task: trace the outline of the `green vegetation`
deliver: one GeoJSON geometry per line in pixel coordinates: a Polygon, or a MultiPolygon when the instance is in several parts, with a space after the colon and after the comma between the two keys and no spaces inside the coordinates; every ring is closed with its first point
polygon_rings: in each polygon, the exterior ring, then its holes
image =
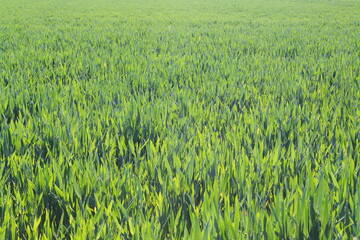
{"type": "Polygon", "coordinates": [[[0,0],[0,239],[293,239],[351,239],[360,235],[360,1],[237,1],[233,0],[127,1],[57,1],[16,1],[0,0]]]}

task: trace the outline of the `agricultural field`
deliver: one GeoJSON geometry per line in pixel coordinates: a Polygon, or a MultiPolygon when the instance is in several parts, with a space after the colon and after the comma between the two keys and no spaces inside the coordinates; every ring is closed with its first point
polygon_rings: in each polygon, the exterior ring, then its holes
{"type": "Polygon", "coordinates": [[[128,0],[0,0],[0,239],[298,239],[356,239],[360,236],[360,2],[353,0],[266,0],[128,0]]]}

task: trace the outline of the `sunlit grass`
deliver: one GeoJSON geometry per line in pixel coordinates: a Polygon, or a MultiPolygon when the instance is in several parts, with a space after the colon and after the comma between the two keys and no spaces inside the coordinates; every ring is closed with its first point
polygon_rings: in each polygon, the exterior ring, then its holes
{"type": "Polygon", "coordinates": [[[7,239],[240,239],[350,239],[360,235],[359,147],[360,143],[360,4],[355,1],[176,1],[0,1],[0,239],[7,239]]]}

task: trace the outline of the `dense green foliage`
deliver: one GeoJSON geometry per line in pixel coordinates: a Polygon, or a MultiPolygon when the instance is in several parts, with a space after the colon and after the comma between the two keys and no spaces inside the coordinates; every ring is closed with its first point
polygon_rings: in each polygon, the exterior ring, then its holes
{"type": "Polygon", "coordinates": [[[15,1],[0,0],[0,239],[64,239],[277,239],[350,239],[360,235],[360,85],[360,1],[237,1],[233,0],[185,1],[15,1]]]}

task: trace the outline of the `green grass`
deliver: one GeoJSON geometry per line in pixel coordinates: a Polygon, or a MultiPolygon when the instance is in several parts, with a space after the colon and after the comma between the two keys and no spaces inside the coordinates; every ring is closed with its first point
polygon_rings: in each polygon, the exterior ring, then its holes
{"type": "Polygon", "coordinates": [[[351,239],[360,235],[360,1],[260,1],[210,0],[90,1],[0,0],[0,239],[309,239],[351,239]]]}

